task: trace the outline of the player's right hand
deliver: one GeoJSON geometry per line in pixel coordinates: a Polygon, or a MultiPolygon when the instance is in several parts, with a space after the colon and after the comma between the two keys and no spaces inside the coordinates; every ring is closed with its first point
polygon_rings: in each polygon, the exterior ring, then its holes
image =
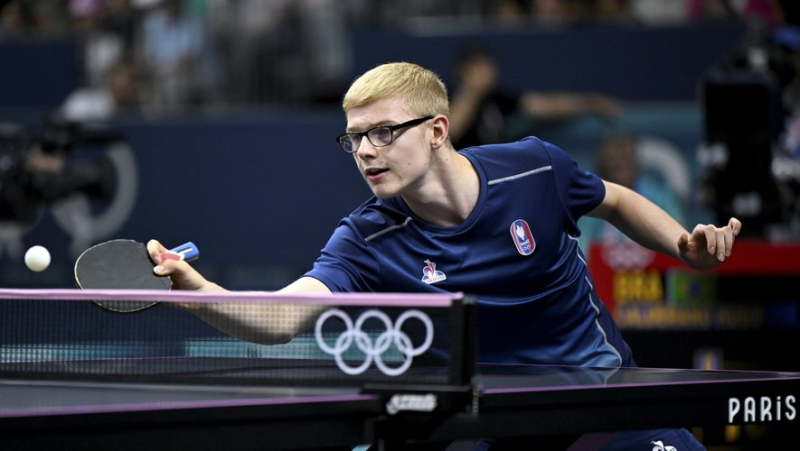
{"type": "Polygon", "coordinates": [[[186,261],[162,258],[162,255],[170,251],[157,240],[150,240],[147,244],[147,250],[151,258],[156,264],[154,271],[157,275],[164,276],[169,276],[172,280],[174,289],[184,290],[207,291],[212,291],[223,290],[219,286],[207,280],[186,261]]]}

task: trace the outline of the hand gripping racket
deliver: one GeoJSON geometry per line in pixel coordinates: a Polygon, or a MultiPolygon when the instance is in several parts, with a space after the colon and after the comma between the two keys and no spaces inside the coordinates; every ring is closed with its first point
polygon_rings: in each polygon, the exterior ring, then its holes
{"type": "MultiPolygon", "coordinates": [[[[91,247],[82,253],[76,261],[74,268],[75,281],[80,289],[133,289],[170,290],[173,284],[169,277],[155,275],[153,271],[155,264],[151,259],[144,244],[131,240],[111,240],[91,247]]],[[[153,306],[158,302],[118,301],[93,301],[97,305],[108,310],[120,313],[128,313],[137,312],[153,306]]],[[[163,254],[161,259],[168,259],[190,261],[199,258],[199,249],[191,242],[187,242],[163,254]]]]}

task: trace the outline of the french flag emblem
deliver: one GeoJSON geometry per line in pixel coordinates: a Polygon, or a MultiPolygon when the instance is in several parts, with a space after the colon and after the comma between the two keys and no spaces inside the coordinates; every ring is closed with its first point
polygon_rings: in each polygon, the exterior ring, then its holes
{"type": "Polygon", "coordinates": [[[515,245],[519,253],[524,256],[530,255],[534,252],[536,245],[533,235],[527,222],[521,219],[517,219],[511,224],[510,231],[515,245]]]}

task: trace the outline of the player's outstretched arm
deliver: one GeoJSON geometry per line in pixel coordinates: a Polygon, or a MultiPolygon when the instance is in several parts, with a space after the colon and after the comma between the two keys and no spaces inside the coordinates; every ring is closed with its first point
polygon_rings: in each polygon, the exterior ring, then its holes
{"type": "Polygon", "coordinates": [[[606,196],[601,204],[588,215],[606,220],[639,244],[682,261],[693,269],[703,270],[715,268],[731,254],[736,236],[740,232],[742,225],[738,219],[732,218],[726,226],[720,227],[710,224],[703,224],[696,226],[692,233],[687,232],[679,223],[663,210],[642,196],[629,189],[610,182],[604,182],[606,187],[606,196]]]}
{"type": "MultiPolygon", "coordinates": [[[[325,306],[295,303],[288,299],[287,303],[262,303],[258,304],[224,303],[192,304],[189,310],[201,319],[219,330],[242,340],[262,344],[280,344],[289,342],[298,334],[311,328],[319,315],[325,308],[325,306]]],[[[310,294],[331,295],[330,290],[318,280],[307,277],[303,277],[278,292],[286,294],[310,294]]]]}
{"type": "MultiPolygon", "coordinates": [[[[193,303],[180,305],[184,309],[189,311],[207,323],[221,331],[242,340],[262,344],[276,344],[288,342],[298,334],[309,328],[324,308],[320,306],[285,303],[287,304],[193,303]]],[[[172,277],[174,289],[204,291],[226,291],[223,287],[207,280],[187,262],[159,258],[168,249],[154,239],[147,243],[148,251],[157,266],[153,269],[157,274],[172,277]]],[[[303,277],[278,292],[288,294],[331,294],[330,290],[321,282],[313,278],[303,277]]]]}

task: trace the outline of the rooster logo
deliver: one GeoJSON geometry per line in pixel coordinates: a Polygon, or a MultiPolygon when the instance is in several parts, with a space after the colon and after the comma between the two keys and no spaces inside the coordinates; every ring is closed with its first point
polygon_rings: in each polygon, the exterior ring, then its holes
{"type": "Polygon", "coordinates": [[[653,451],[677,451],[677,448],[676,448],[672,446],[665,446],[662,441],[652,441],[651,444],[655,445],[652,450],[653,451]]]}
{"type": "Polygon", "coordinates": [[[423,276],[421,280],[427,284],[431,284],[445,280],[446,280],[446,276],[443,272],[436,269],[436,264],[432,262],[427,258],[425,261],[426,266],[423,269],[423,276]]]}

